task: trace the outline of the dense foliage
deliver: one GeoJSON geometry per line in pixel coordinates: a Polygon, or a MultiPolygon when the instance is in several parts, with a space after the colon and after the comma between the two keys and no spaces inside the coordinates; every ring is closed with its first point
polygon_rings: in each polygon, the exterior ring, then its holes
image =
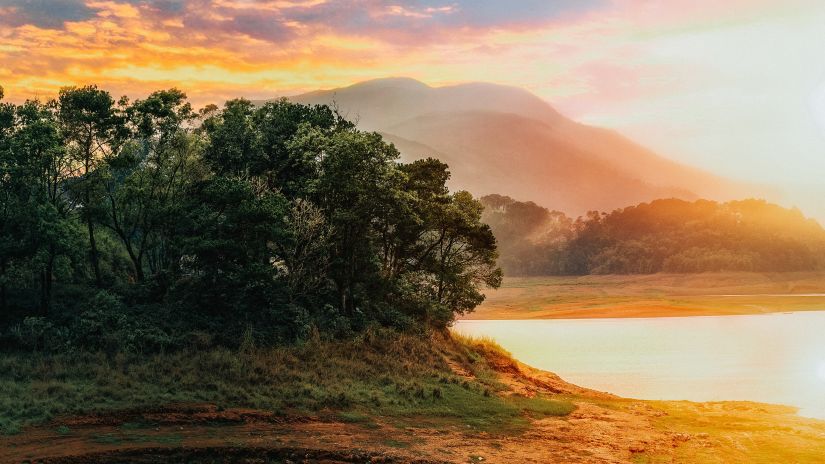
{"type": "Polygon", "coordinates": [[[406,330],[445,327],[457,315],[471,310],[483,300],[482,287],[498,287],[502,275],[496,264],[496,244],[490,228],[481,222],[482,205],[465,192],[450,193],[445,186],[450,174],[446,165],[434,159],[399,164],[397,150],[375,133],[362,132],[327,106],[303,106],[282,100],[256,106],[243,99],[194,111],[183,93],[175,89],[159,91],[142,100],[115,99],[95,86],[63,89],[56,100],[0,105],[0,323],[3,344],[57,350],[69,347],[146,350],[190,344],[281,343],[305,338],[315,332],[332,337],[346,336],[375,324],[406,330]]]}
{"type": "Polygon", "coordinates": [[[685,273],[715,271],[752,271],[769,272],[818,270],[825,267],[825,231],[815,220],[805,218],[797,209],[788,209],[760,200],[747,200],[722,203],[703,200],[692,202],[675,199],[660,200],[616,210],[609,214],[593,212],[574,221],[558,211],[550,211],[531,202],[521,202],[499,195],[491,195],[481,199],[486,208],[482,219],[490,225],[499,241],[502,267],[508,275],[605,274],[643,274],[661,272],[685,273]]]}

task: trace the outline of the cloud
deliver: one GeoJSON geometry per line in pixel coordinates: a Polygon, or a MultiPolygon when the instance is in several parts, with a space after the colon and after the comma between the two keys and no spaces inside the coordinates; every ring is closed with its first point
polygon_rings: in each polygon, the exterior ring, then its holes
{"type": "Polygon", "coordinates": [[[0,23],[10,26],[18,26],[29,24],[42,28],[55,29],[61,28],[66,21],[80,21],[89,19],[95,15],[95,10],[88,7],[83,0],[9,0],[5,9],[0,9],[0,23]]]}
{"type": "Polygon", "coordinates": [[[604,0],[523,0],[515,2],[505,2],[494,0],[462,0],[455,3],[456,14],[444,18],[446,24],[451,24],[478,27],[497,27],[518,24],[527,24],[534,25],[548,22],[607,7],[608,3],[604,0]]]}
{"type": "MultiPolygon", "coordinates": [[[[446,34],[453,34],[457,28],[468,32],[479,32],[492,29],[507,28],[533,27],[608,6],[605,0],[522,0],[518,2],[504,2],[492,0],[329,0],[320,1],[294,2],[284,8],[284,2],[263,2],[269,6],[283,5],[278,10],[284,20],[337,33],[372,37],[401,45],[424,44],[440,40],[446,34]]],[[[261,4],[242,0],[224,0],[223,5],[229,4],[238,9],[251,9],[260,8],[261,4]]]]}

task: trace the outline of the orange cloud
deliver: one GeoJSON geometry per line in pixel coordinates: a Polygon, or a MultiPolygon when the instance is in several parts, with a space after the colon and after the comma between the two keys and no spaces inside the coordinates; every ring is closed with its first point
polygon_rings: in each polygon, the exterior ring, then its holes
{"type": "Polygon", "coordinates": [[[636,49],[643,36],[667,35],[675,29],[721,21],[745,11],[762,12],[761,1],[732,0],[723,7],[710,8],[710,0],[658,2],[630,0],[528,0],[512,6],[490,0],[432,0],[413,3],[383,0],[58,0],[50,11],[35,11],[26,2],[10,0],[12,6],[0,8],[0,78],[8,98],[15,100],[53,95],[61,86],[95,82],[117,93],[143,95],[159,87],[176,86],[185,89],[197,105],[236,95],[259,97],[348,84],[361,79],[402,74],[435,83],[480,80],[519,85],[560,101],[588,94],[609,100],[629,98],[667,86],[650,78],[665,75],[665,68],[636,49]]]}

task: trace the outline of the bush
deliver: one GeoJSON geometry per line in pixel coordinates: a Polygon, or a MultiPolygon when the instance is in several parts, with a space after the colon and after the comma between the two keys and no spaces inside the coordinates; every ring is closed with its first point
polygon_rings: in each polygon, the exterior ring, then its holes
{"type": "Polygon", "coordinates": [[[15,346],[29,350],[59,352],[69,350],[103,351],[111,355],[120,352],[133,353],[156,352],[172,346],[175,342],[161,326],[133,310],[129,311],[117,297],[105,291],[100,291],[81,306],[85,308],[75,317],[51,320],[43,317],[28,317],[9,331],[15,346]]]}
{"type": "Polygon", "coordinates": [[[100,291],[89,300],[87,307],[71,325],[71,335],[70,344],[79,347],[84,347],[94,350],[101,350],[111,353],[119,350],[123,341],[122,336],[130,333],[130,322],[126,316],[124,306],[119,299],[105,291],[100,291]]]}
{"type": "Polygon", "coordinates": [[[57,326],[47,319],[43,317],[26,317],[21,324],[14,326],[11,331],[13,337],[22,348],[34,350],[51,349],[59,351],[66,346],[66,329],[57,326]]]}

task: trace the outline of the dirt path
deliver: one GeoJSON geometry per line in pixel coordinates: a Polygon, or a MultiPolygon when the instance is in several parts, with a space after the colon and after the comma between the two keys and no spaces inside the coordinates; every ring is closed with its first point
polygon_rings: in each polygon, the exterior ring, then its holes
{"type": "Polygon", "coordinates": [[[173,462],[218,459],[222,462],[241,462],[245,459],[289,460],[295,462],[401,462],[405,463],[450,462],[592,462],[611,463],[626,462],[634,453],[669,445],[674,439],[670,434],[655,431],[647,419],[653,409],[640,403],[634,406],[638,411],[620,411],[580,402],[578,409],[566,419],[537,419],[526,433],[510,436],[463,430],[460,426],[435,427],[428,425],[400,428],[388,421],[365,424],[351,424],[318,420],[295,422],[271,421],[229,411],[218,413],[206,406],[211,420],[192,420],[199,414],[190,407],[185,412],[171,410],[165,415],[151,413],[141,417],[135,415],[75,418],[28,430],[22,435],[0,439],[4,462],[84,463],[109,462],[127,458],[130,462],[173,462]]]}

